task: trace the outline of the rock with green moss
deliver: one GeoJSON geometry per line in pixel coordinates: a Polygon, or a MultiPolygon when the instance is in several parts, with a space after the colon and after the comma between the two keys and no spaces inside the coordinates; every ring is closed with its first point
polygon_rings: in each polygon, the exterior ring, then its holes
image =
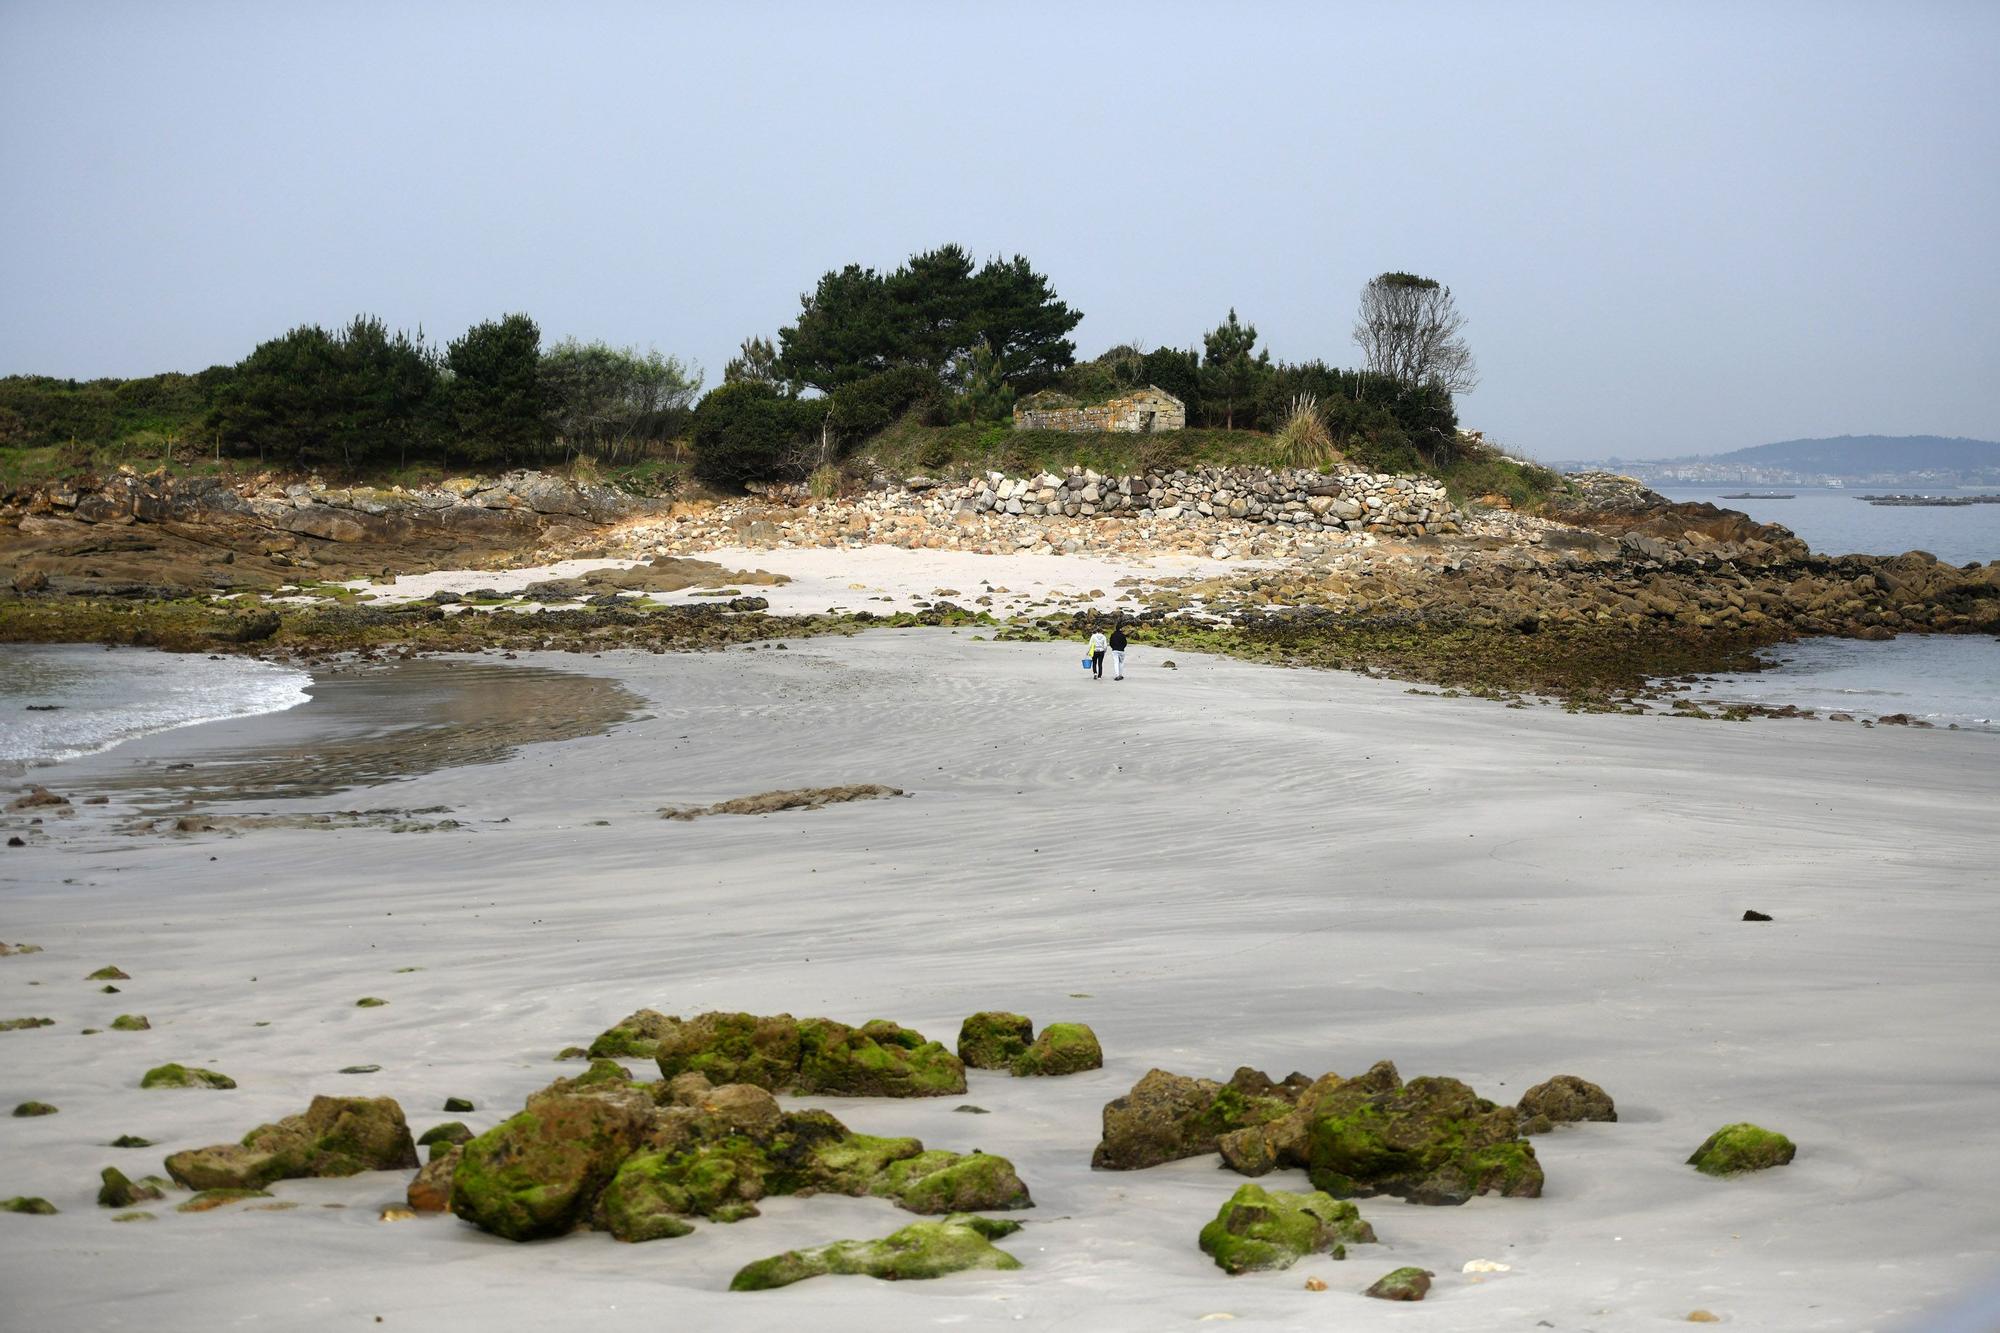
{"type": "Polygon", "coordinates": [[[957,1041],[956,1052],[965,1067],[990,1070],[1006,1069],[1034,1040],[1033,1024],[1027,1016],[1004,1011],[983,1011],[964,1018],[957,1041]]]}
{"type": "Polygon", "coordinates": [[[1014,1058],[1009,1067],[1015,1076],[1060,1076],[1101,1068],[1103,1064],[1102,1049],[1092,1029],[1086,1025],[1073,1023],[1054,1023],[1044,1029],[1027,1049],[1014,1058]]]}
{"type": "Polygon", "coordinates": [[[1741,1122],[1725,1126],[1708,1137],[1686,1162],[1705,1174],[1726,1177],[1792,1163],[1797,1148],[1785,1135],[1748,1123],[1741,1122]]]}
{"type": "Polygon", "coordinates": [[[214,1188],[200,1191],[176,1207],[176,1212],[193,1213],[209,1211],[235,1203],[272,1197],[268,1192],[260,1189],[238,1188],[214,1188]]]}
{"type": "Polygon", "coordinates": [[[950,1273],[977,1270],[1007,1271],[1021,1268],[1019,1260],[990,1243],[1019,1229],[1019,1223],[957,1214],[939,1220],[914,1223],[882,1239],[843,1241],[807,1250],[788,1252],[744,1266],[730,1282],[731,1291],[756,1291],[780,1287],[813,1277],[834,1274],[861,1275],[886,1280],[916,1280],[940,1277],[950,1273]]]}
{"type": "Polygon", "coordinates": [[[175,1062],[150,1069],[142,1078],[140,1087],[146,1089],[211,1089],[222,1090],[233,1089],[237,1086],[234,1080],[225,1075],[210,1070],[186,1067],[175,1062]]]}
{"type": "Polygon", "coordinates": [[[584,1220],[623,1161],[639,1148],[651,1126],[652,1103],[645,1093],[629,1084],[612,1082],[594,1086],[546,1091],[530,1097],[526,1109],[466,1143],[451,1182],[451,1209],[456,1215],[492,1233],[520,1242],[565,1233],[584,1220]]]}
{"type": "Polygon", "coordinates": [[[1256,1184],[1244,1184],[1222,1207],[1215,1218],[1201,1229],[1199,1247],[1231,1275],[1257,1270],[1284,1269],[1308,1254],[1327,1253],[1344,1260],[1346,1244],[1371,1243],[1376,1239],[1371,1225],[1360,1218],[1356,1206],[1321,1192],[1271,1192],[1256,1184]]]}
{"type": "Polygon", "coordinates": [[[657,1039],[655,1059],[665,1080],[687,1072],[699,1072],[715,1084],[748,1084],[775,1091],[793,1086],[797,1079],[800,1055],[799,1021],[787,1014],[761,1016],[737,1012],[708,1012],[666,1030],[657,1039]]]}
{"type": "Polygon", "coordinates": [[[155,1146],[153,1141],[140,1136],[126,1134],[112,1140],[109,1146],[117,1148],[143,1148],[155,1146]]]}
{"type": "Polygon", "coordinates": [[[106,981],[114,981],[129,980],[130,976],[120,968],[108,965],[97,970],[87,976],[85,980],[106,981]]]}
{"type": "Polygon", "coordinates": [[[1598,1085],[1572,1075],[1558,1075],[1529,1089],[1517,1103],[1525,1133],[1543,1133],[1560,1124],[1586,1121],[1615,1122],[1617,1117],[1614,1100],[1598,1085]]]}
{"type": "Polygon", "coordinates": [[[34,1215],[55,1215],[58,1211],[56,1207],[45,1199],[34,1196],[17,1196],[0,1201],[0,1212],[34,1215]]]}
{"type": "Polygon", "coordinates": [[[0,1031],[30,1030],[54,1025],[55,1019],[44,1017],[23,1017],[0,1021],[0,1031]]]}
{"type": "Polygon", "coordinates": [[[128,1208],[139,1202],[163,1199],[162,1183],[151,1177],[135,1183],[116,1167],[105,1167],[101,1173],[101,1186],[96,1200],[100,1207],[128,1208]]]}
{"type": "Polygon", "coordinates": [[[857,1029],[828,1019],[807,1019],[798,1024],[800,1063],[793,1087],[799,1093],[840,1096],[911,1097],[958,1095],[966,1091],[964,1066],[957,1056],[919,1033],[886,1020],[872,1020],[857,1029]]]}
{"type": "Polygon", "coordinates": [[[362,997],[355,1002],[355,1007],[365,1008],[382,1007],[387,1005],[388,1001],[379,997],[362,997]]]}
{"type": "Polygon", "coordinates": [[[1216,1151],[1221,1136],[1246,1127],[1262,1125],[1290,1114],[1303,1077],[1294,1075],[1281,1085],[1255,1070],[1243,1068],[1226,1084],[1155,1069],[1143,1076],[1130,1092],[1106,1104],[1102,1114],[1103,1133],[1091,1163],[1097,1169],[1137,1169],[1216,1151]]]}
{"type": "Polygon", "coordinates": [[[589,1046],[587,1053],[590,1057],[652,1059],[656,1057],[660,1040],[679,1027],[680,1020],[651,1009],[641,1009],[598,1035],[589,1046]]]}
{"type": "Polygon", "coordinates": [[[363,1171],[415,1168],[418,1158],[401,1107],[390,1098],[316,1096],[305,1112],[253,1130],[239,1142],[180,1152],[167,1157],[166,1168],[176,1182],[195,1190],[223,1188],[258,1189],[281,1179],[349,1176],[363,1171]]]}
{"type": "Polygon", "coordinates": [[[964,1155],[935,1149],[892,1162],[884,1168],[869,1192],[890,1199],[910,1211],[925,1214],[943,1214],[981,1210],[1001,1210],[1031,1207],[1030,1194],[1007,1158],[975,1152],[964,1155]]]}
{"type": "Polygon", "coordinates": [[[446,1113],[468,1113],[476,1110],[475,1104],[468,1099],[454,1096],[445,1098],[442,1108],[446,1113]]]}
{"type": "Polygon", "coordinates": [[[55,1106],[35,1099],[15,1105],[11,1114],[18,1118],[40,1117],[58,1114],[60,1109],[55,1106]]]}
{"type": "Polygon", "coordinates": [[[417,1148],[430,1148],[429,1160],[434,1160],[451,1147],[467,1141],[475,1135],[463,1122],[452,1121],[438,1124],[427,1130],[415,1140],[417,1148]]]}
{"type": "Polygon", "coordinates": [[[1386,1193],[1424,1204],[1460,1204],[1477,1194],[1496,1193],[1506,1197],[1539,1197],[1544,1177],[1532,1145],[1520,1137],[1517,1111],[1481,1098],[1459,1079],[1423,1076],[1402,1084],[1391,1067],[1380,1066],[1367,1077],[1343,1082],[1318,1097],[1311,1109],[1304,1160],[1313,1187],[1342,1198],[1386,1193]]]}
{"type": "Polygon", "coordinates": [[[1388,1300],[1409,1302],[1422,1301],[1429,1291],[1434,1272],[1416,1267],[1407,1266],[1390,1271],[1365,1290],[1365,1296],[1388,1300]]]}
{"type": "Polygon", "coordinates": [[[113,1031],[143,1031],[150,1030],[151,1025],[148,1019],[142,1015],[122,1014],[115,1018],[109,1026],[113,1031]]]}
{"type": "Polygon", "coordinates": [[[553,1058],[557,1061],[563,1061],[587,1058],[588,1052],[586,1048],[579,1046],[570,1046],[561,1049],[553,1058]]]}

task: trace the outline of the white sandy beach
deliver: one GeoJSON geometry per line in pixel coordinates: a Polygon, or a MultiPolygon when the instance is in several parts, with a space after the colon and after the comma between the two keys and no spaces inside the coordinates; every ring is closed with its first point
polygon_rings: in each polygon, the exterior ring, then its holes
{"type": "MultiPolygon", "coordinates": [[[[120,806],[90,807],[0,862],[0,938],[45,950],[0,960],[0,1016],[49,1015],[56,1026],[0,1035],[0,1103],[51,1101],[60,1115],[0,1121],[0,1195],[44,1195],[60,1216],[0,1216],[0,1323],[25,1329],[407,1328],[1160,1330],[1227,1315],[1241,1328],[1641,1330],[1678,1326],[1695,1308],[1761,1330],[1895,1330],[2000,1270],[2000,900],[1994,896],[2000,745],[1980,734],[1592,715],[1423,696],[1368,678],[1139,651],[1128,683],[1091,683],[1070,645],[1001,644],[931,629],[710,654],[523,658],[618,679],[653,712],[612,732],[297,807],[449,806],[460,832],[266,830],[239,836],[119,837],[120,806]],[[515,1246],[446,1216],[381,1224],[408,1181],[398,1172],[273,1186],[292,1211],[223,1210],[120,1225],[93,1203],[100,1167],[154,1172],[166,1151],[233,1139],[325,1092],[396,1096],[416,1130],[455,1117],[484,1130],[569,1066],[550,1058],[640,1006],[893,1018],[950,1043],[964,1014],[993,1007],[1092,1024],[1108,1053],[1103,1071],[1042,1081],[974,1071],[966,1098],[820,1101],[856,1129],[1010,1156],[1037,1200],[1005,1247],[1026,1269],[899,1284],[831,1277],[757,1295],[724,1290],[741,1263],[795,1246],[885,1234],[913,1219],[882,1200],[769,1199],[763,1217],[634,1247],[595,1233],[515,1246]],[[1358,1072],[1386,1057],[1405,1074],[1453,1074],[1500,1101],[1559,1071],[1601,1082],[1622,1118],[1538,1137],[1546,1195],[1441,1208],[1362,1200],[1382,1243],[1275,1273],[1225,1278],[1194,1240],[1240,1180],[1205,1157],[1138,1172],[1092,1172],[1100,1108],[1154,1065],[1189,1074],[1358,1072]],[[906,788],[909,798],[761,817],[661,822],[654,811],[786,787],[872,781],[906,788]],[[1718,1182],[1682,1164],[1710,1130],[1745,1119],[1788,1133],[1801,1148],[1791,1167],[1718,1182]],[[233,1092],[139,1091],[140,1073],[169,1059],[225,1071],[233,1092]],[[1439,1273],[1422,1306],[1364,1300],[1367,1283],[1403,1263],[1439,1273]],[[122,1012],[148,1015],[152,1031],[79,1036],[122,1012]],[[109,963],[132,974],[112,996],[84,975],[109,963]],[[143,1152],[103,1146],[125,1132],[159,1141],[143,1152]],[[1473,1258],[1512,1266],[1482,1280],[1460,1271],[1473,1258]],[[443,1115],[447,1095],[473,1098],[476,1114],[443,1115]]],[[[257,718],[154,736],[45,773],[50,787],[84,796],[96,777],[276,725],[257,718]]]]}

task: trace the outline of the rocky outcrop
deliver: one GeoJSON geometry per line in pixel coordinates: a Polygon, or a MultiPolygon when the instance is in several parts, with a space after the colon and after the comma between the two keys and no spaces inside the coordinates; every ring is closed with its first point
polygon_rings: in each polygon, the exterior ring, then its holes
{"type": "Polygon", "coordinates": [[[1024,1015],[1001,1011],[981,1011],[963,1020],[956,1044],[956,1053],[966,1067],[993,1070],[1008,1068],[1014,1059],[1028,1049],[1034,1038],[1033,1022],[1024,1015]]]}
{"type": "Polygon", "coordinates": [[[1017,1259],[989,1243],[1020,1229],[1017,1222],[964,1215],[912,1224],[877,1241],[842,1241],[803,1251],[791,1251],[747,1265],[732,1278],[730,1291],[753,1291],[777,1288],[820,1275],[843,1274],[868,1276],[886,1280],[926,1279],[969,1270],[1012,1270],[1022,1267],[1017,1259]]]}
{"type": "Polygon", "coordinates": [[[166,1170],[175,1181],[190,1189],[260,1189],[280,1179],[318,1177],[343,1177],[369,1170],[400,1170],[417,1166],[417,1153],[401,1108],[392,1098],[316,1096],[305,1112],[253,1130],[239,1143],[178,1152],[166,1159],[166,1170]]]}
{"type": "Polygon", "coordinates": [[[1532,1087],[1519,1099],[1518,1108],[1523,1124],[1522,1132],[1528,1134],[1545,1132],[1559,1124],[1583,1121],[1616,1122],[1617,1115],[1613,1099],[1598,1085],[1572,1075],[1562,1074],[1532,1087]]]}
{"type": "Polygon", "coordinates": [[[1373,1227],[1360,1218],[1355,1205],[1318,1191],[1300,1193],[1269,1191],[1255,1184],[1245,1184],[1222,1206],[1215,1219],[1203,1226],[1198,1245],[1224,1270],[1233,1275],[1249,1271],[1287,1268],[1308,1254],[1328,1253],[1338,1260],[1346,1258],[1345,1245],[1375,1242],[1373,1227]]]}
{"type": "Polygon", "coordinates": [[[1309,1105],[1304,1154],[1308,1176],[1315,1187],[1341,1198],[1388,1194],[1427,1204],[1461,1204],[1477,1194],[1495,1193],[1508,1197],[1538,1197],[1544,1177],[1533,1147],[1519,1136],[1517,1112],[1481,1098],[1458,1079],[1422,1076],[1403,1085],[1391,1066],[1378,1065],[1371,1075],[1324,1088],[1309,1105]]]}
{"type": "Polygon", "coordinates": [[[1099,1169],[1137,1169],[1216,1151],[1219,1139],[1230,1132],[1276,1120],[1292,1112],[1294,1099],[1306,1082],[1297,1074],[1278,1085],[1254,1069],[1243,1068],[1226,1084],[1155,1069],[1144,1075],[1129,1093],[1106,1104],[1102,1114],[1102,1137],[1093,1154],[1092,1166],[1099,1169]]]}
{"type": "Polygon", "coordinates": [[[639,1148],[651,1126],[653,1108],[645,1092],[628,1084],[605,1084],[576,1088],[559,1079],[556,1086],[530,1097],[525,1110],[460,1146],[461,1157],[451,1177],[450,1206],[454,1214],[492,1233],[517,1242],[564,1234],[584,1220],[622,1162],[639,1148]]]}
{"type": "Polygon", "coordinates": [[[1790,1164],[1798,1151],[1793,1142],[1785,1135],[1745,1122],[1725,1126],[1709,1136],[1686,1162],[1703,1173],[1720,1178],[1790,1164]]]}
{"type": "Polygon", "coordinates": [[[916,1032],[886,1020],[873,1020],[857,1028],[828,1019],[710,1012],[664,1030],[657,1040],[655,1057],[664,1079],[695,1071],[718,1083],[747,1083],[773,1091],[788,1090],[804,1094],[896,1097],[956,1095],[965,1091],[964,1067],[958,1057],[916,1032]]]}

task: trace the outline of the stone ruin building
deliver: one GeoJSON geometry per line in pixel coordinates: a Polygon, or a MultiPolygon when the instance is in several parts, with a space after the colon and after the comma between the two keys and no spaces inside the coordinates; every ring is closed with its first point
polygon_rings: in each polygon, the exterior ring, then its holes
{"type": "Polygon", "coordinates": [[[1014,408],[1013,422],[1015,430],[1049,430],[1071,432],[1153,433],[1182,430],[1186,423],[1185,405],[1179,399],[1154,386],[1149,385],[1103,402],[1078,406],[1060,395],[1049,393],[1030,395],[1014,408]]]}

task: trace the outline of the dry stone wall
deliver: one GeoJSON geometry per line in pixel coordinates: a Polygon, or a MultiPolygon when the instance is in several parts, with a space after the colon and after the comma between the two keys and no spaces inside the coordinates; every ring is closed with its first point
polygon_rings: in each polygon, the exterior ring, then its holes
{"type": "Polygon", "coordinates": [[[1156,472],[1115,478],[1074,467],[1065,473],[1010,479],[997,472],[938,497],[959,510],[1024,516],[1138,518],[1197,526],[1218,521],[1280,525],[1301,531],[1367,532],[1402,538],[1457,532],[1456,512],[1441,483],[1433,479],[1358,472],[1330,475],[1308,470],[1221,468],[1156,472]]]}
{"type": "Polygon", "coordinates": [[[1014,410],[1015,430],[1050,430],[1075,433],[1090,432],[1153,433],[1182,430],[1185,426],[1185,407],[1179,399],[1156,388],[1149,388],[1099,404],[1080,407],[1037,406],[1032,399],[1014,410]]]}

